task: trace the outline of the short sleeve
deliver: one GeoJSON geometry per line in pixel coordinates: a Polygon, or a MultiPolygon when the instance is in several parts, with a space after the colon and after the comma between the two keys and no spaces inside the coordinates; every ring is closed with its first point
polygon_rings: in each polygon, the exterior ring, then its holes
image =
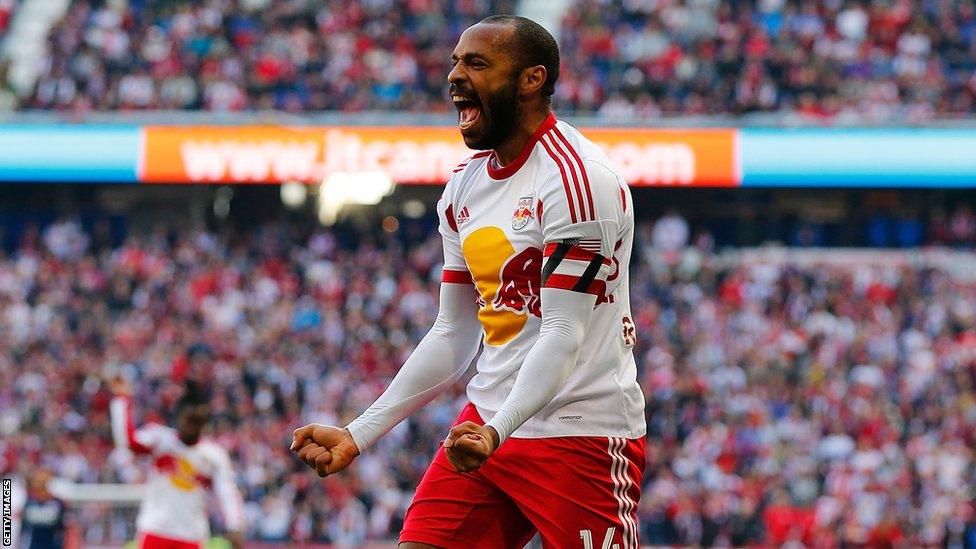
{"type": "Polygon", "coordinates": [[[444,260],[442,282],[449,283],[472,283],[472,279],[462,253],[457,223],[458,212],[451,200],[451,190],[452,186],[449,182],[437,204],[437,210],[439,218],[439,231],[442,237],[444,260]]]}
{"type": "Polygon", "coordinates": [[[602,163],[588,160],[557,163],[558,170],[540,188],[541,217],[545,262],[543,269],[543,287],[565,289],[600,295],[605,288],[605,282],[611,271],[611,260],[624,215],[620,179],[613,171],[602,163]]]}

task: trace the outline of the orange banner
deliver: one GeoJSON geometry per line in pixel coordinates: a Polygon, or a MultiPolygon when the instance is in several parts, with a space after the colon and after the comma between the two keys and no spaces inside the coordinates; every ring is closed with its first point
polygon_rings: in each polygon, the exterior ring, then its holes
{"type": "MultiPolygon", "coordinates": [[[[153,126],[143,128],[143,144],[138,176],[141,182],[158,183],[276,183],[288,181],[317,182],[336,172],[385,171],[399,184],[442,184],[458,164],[473,153],[464,146],[455,127],[394,127],[153,126]]],[[[739,181],[736,166],[736,130],[724,129],[688,130],[613,129],[583,128],[584,134],[603,148],[630,185],[707,186],[736,186],[739,181]]]]}
{"type": "Polygon", "coordinates": [[[625,180],[633,186],[693,186],[726,187],[738,186],[742,179],[738,169],[737,130],[729,129],[618,129],[582,128],[583,134],[602,148],[625,180]]]}

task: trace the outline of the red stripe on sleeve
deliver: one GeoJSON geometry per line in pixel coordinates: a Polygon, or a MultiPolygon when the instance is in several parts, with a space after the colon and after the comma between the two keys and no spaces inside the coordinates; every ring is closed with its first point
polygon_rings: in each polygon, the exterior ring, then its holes
{"type": "Polygon", "coordinates": [[[559,274],[554,273],[548,277],[543,287],[548,288],[571,290],[579,280],[579,277],[575,276],[559,274]]]}
{"type": "Polygon", "coordinates": [[[558,128],[559,127],[554,127],[553,129],[556,134],[565,144],[567,148],[575,159],[582,173],[583,180],[587,198],[589,205],[591,219],[595,219],[594,205],[587,174],[583,163],[578,154],[558,128]]]}
{"type": "MultiPolygon", "coordinates": [[[[572,291],[578,282],[580,277],[576,276],[552,273],[542,287],[547,288],[568,290],[572,291]]],[[[606,285],[605,281],[599,280],[594,280],[584,293],[593,295],[599,298],[603,296],[606,290],[606,285]]]]}
{"type": "Polygon", "coordinates": [[[444,269],[442,275],[442,282],[446,283],[467,284],[473,284],[473,279],[468,271],[444,269]]]}
{"type": "Polygon", "coordinates": [[[544,147],[548,153],[552,158],[559,168],[562,177],[564,188],[569,206],[572,224],[577,222],[577,217],[574,204],[574,199],[569,184],[565,169],[562,163],[553,151],[545,139],[540,139],[539,141],[544,147]]]}
{"type": "Polygon", "coordinates": [[[547,136],[555,150],[565,161],[571,174],[576,192],[579,198],[580,218],[581,221],[589,221],[593,216],[587,214],[587,210],[582,189],[580,185],[580,179],[577,174],[577,168],[571,158],[562,148],[552,132],[550,132],[547,136]]]}
{"type": "MultiPolygon", "coordinates": [[[[598,255],[597,253],[578,246],[572,246],[563,258],[566,259],[575,260],[589,262],[598,255]]],[[[554,253],[557,243],[548,243],[544,250],[544,257],[548,257],[554,253]]],[[[612,261],[608,258],[603,258],[602,264],[609,265],[612,261]]]]}
{"type": "Polygon", "coordinates": [[[445,214],[449,227],[457,234],[458,230],[454,214],[453,205],[449,204],[445,210],[445,214]]]}

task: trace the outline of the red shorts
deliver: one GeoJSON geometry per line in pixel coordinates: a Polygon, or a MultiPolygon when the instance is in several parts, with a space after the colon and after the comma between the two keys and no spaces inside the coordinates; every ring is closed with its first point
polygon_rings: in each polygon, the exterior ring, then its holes
{"type": "Polygon", "coordinates": [[[192,542],[168,538],[148,533],[140,533],[138,536],[138,547],[141,549],[201,549],[205,546],[199,542],[192,542]]]}
{"type": "MultiPolygon", "coordinates": [[[[621,549],[638,548],[638,537],[636,513],[645,463],[644,438],[628,439],[617,437],[560,437],[533,439],[509,438],[478,470],[468,473],[457,473],[447,460],[443,447],[439,449],[420,483],[406,515],[400,542],[418,542],[445,548],[496,549],[523,546],[539,531],[545,548],[583,547],[588,548],[613,547],[615,543],[621,549]]],[[[454,425],[467,421],[483,422],[473,405],[467,404],[454,425]]]]}

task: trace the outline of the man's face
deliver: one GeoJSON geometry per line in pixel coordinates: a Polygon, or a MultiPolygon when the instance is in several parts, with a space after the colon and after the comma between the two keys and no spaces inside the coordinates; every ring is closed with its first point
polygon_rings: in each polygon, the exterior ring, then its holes
{"type": "Polygon", "coordinates": [[[517,123],[518,73],[510,52],[509,42],[513,31],[511,27],[494,24],[477,24],[467,29],[461,36],[452,56],[453,67],[448,76],[451,96],[459,114],[458,120],[459,128],[466,145],[470,148],[481,150],[494,149],[508,138],[514,130],[517,123]]]}
{"type": "Polygon", "coordinates": [[[28,489],[32,497],[42,500],[49,498],[48,483],[50,482],[52,475],[49,471],[42,469],[36,472],[30,477],[28,489]]]}
{"type": "Polygon", "coordinates": [[[209,419],[209,406],[205,405],[189,406],[184,407],[176,417],[176,426],[180,439],[187,444],[195,444],[199,439],[203,429],[209,419]]]}

